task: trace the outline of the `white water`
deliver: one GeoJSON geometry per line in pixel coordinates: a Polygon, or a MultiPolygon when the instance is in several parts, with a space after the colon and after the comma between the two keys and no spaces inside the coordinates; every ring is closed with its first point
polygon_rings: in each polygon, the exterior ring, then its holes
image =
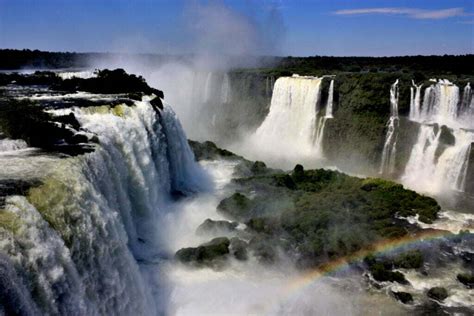
{"type": "Polygon", "coordinates": [[[398,78],[391,87],[390,92],[390,100],[391,112],[389,120],[387,124],[387,132],[383,149],[382,155],[382,159],[380,168],[379,173],[385,173],[392,174],[395,170],[396,149],[398,137],[399,118],[398,113],[399,90],[398,89],[398,78]]]}
{"type": "Polygon", "coordinates": [[[321,154],[319,155],[323,156],[323,146],[322,146],[324,138],[324,134],[327,120],[329,119],[333,119],[333,110],[334,88],[334,80],[331,80],[329,88],[328,97],[328,99],[326,105],[326,111],[325,116],[320,118],[318,123],[317,130],[315,137],[315,146],[321,154]]]}
{"type": "Polygon", "coordinates": [[[423,192],[434,193],[441,193],[447,190],[465,191],[471,145],[474,140],[474,114],[463,104],[463,100],[471,100],[471,93],[469,83],[464,89],[462,98],[458,87],[446,80],[439,80],[438,82],[425,89],[424,96],[422,104],[415,96],[411,103],[410,114],[410,119],[420,124],[416,142],[412,150],[401,181],[409,187],[423,192]],[[445,125],[454,138],[454,144],[447,146],[440,141],[442,131],[440,126],[445,125]]]}
{"type": "Polygon", "coordinates": [[[422,84],[418,85],[417,86],[413,80],[412,81],[412,86],[410,89],[411,94],[410,97],[410,111],[409,116],[410,120],[411,120],[415,121],[420,119],[421,111],[421,89],[423,85],[422,84]]]}
{"type": "MultiPolygon", "coordinates": [[[[385,295],[368,295],[359,278],[350,276],[344,279],[335,279],[328,277],[319,278],[304,287],[294,288],[292,283],[301,276],[291,264],[283,264],[272,266],[263,266],[251,256],[247,262],[231,261],[224,271],[218,271],[207,268],[195,269],[171,262],[164,264],[163,270],[171,285],[167,314],[174,315],[331,315],[362,315],[378,309],[382,303],[386,311],[395,315],[402,313],[401,306],[385,295]]],[[[183,247],[195,247],[217,236],[211,235],[204,236],[196,234],[196,228],[207,218],[218,220],[224,219],[216,211],[216,207],[221,199],[232,192],[226,185],[230,183],[236,162],[223,160],[202,162],[203,167],[211,174],[215,183],[214,191],[190,198],[178,203],[173,212],[168,214],[165,224],[170,250],[175,251],[183,247]]]]}
{"type": "Polygon", "coordinates": [[[4,139],[0,139],[0,153],[15,151],[27,148],[27,145],[25,141],[21,140],[4,139]]]}
{"type": "Polygon", "coordinates": [[[92,78],[97,76],[97,74],[95,71],[87,70],[89,71],[83,71],[63,72],[59,72],[56,74],[64,80],[67,79],[78,78],[87,79],[92,78]]]}
{"type": "Polygon", "coordinates": [[[229,75],[226,73],[225,72],[223,79],[221,90],[221,101],[222,103],[226,103],[230,102],[231,98],[231,89],[229,75]]]}
{"type": "Polygon", "coordinates": [[[205,175],[195,162],[180,125],[171,109],[166,105],[159,120],[147,99],[126,110],[123,117],[78,109],[72,109],[83,127],[99,135],[100,145],[93,153],[69,159],[55,160],[53,168],[44,180],[46,188],[33,198],[38,210],[23,197],[9,197],[6,201],[6,212],[20,218],[15,228],[0,225],[0,252],[9,255],[0,257],[0,270],[18,273],[5,281],[9,284],[7,300],[30,315],[41,314],[88,315],[107,314],[132,314],[145,315],[160,314],[165,306],[159,299],[158,269],[147,269],[165,254],[164,232],[159,229],[170,205],[171,193],[201,190],[207,183],[205,175]]]}
{"type": "Polygon", "coordinates": [[[294,76],[292,77],[280,77],[275,83],[269,113],[264,121],[254,134],[250,136],[254,148],[263,156],[277,158],[282,157],[294,162],[299,159],[314,160],[322,157],[322,152],[315,142],[318,130],[318,125],[317,115],[319,111],[319,103],[321,92],[320,88],[322,79],[314,77],[304,77],[294,76]]]}

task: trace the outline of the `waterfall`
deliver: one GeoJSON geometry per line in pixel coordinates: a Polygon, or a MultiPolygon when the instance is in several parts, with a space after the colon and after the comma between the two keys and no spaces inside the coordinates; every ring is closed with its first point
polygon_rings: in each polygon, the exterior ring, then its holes
{"type": "Polygon", "coordinates": [[[471,101],[471,92],[470,85],[466,84],[461,97],[459,87],[446,80],[440,80],[425,89],[422,103],[410,102],[410,108],[410,120],[418,122],[420,126],[416,142],[411,151],[409,159],[401,179],[403,183],[417,190],[436,193],[445,190],[453,190],[464,191],[470,155],[471,144],[474,140],[474,113],[469,111],[469,105],[471,101]],[[445,131],[455,142],[447,144],[440,141],[443,132],[442,125],[445,131]],[[422,104],[421,109],[418,108],[418,104],[422,104]],[[419,116],[411,114],[418,112],[419,116]]]}
{"type": "Polygon", "coordinates": [[[322,79],[314,77],[302,77],[295,75],[292,77],[280,77],[275,83],[272,96],[269,114],[253,136],[256,144],[261,150],[268,152],[277,151],[279,156],[283,153],[294,155],[296,157],[317,157],[321,155],[318,148],[315,145],[315,137],[317,132],[318,124],[316,117],[319,110],[320,88],[322,79]]]}
{"type": "Polygon", "coordinates": [[[209,72],[207,75],[204,88],[204,97],[203,102],[208,102],[212,99],[213,85],[213,77],[214,77],[212,72],[209,72]]]}
{"type": "Polygon", "coordinates": [[[462,101],[460,111],[462,112],[469,111],[469,108],[473,108],[474,106],[473,104],[472,91],[470,84],[471,83],[467,83],[463,91],[462,101]]]}
{"type": "Polygon", "coordinates": [[[334,80],[331,80],[329,88],[328,97],[326,105],[326,111],[325,116],[320,118],[320,121],[317,127],[317,130],[315,140],[315,146],[319,151],[322,156],[322,144],[324,137],[324,133],[325,129],[326,121],[333,118],[333,110],[334,80]]]}
{"type": "Polygon", "coordinates": [[[6,313],[84,315],[113,314],[160,314],[160,304],[156,298],[157,287],[155,283],[157,271],[152,269],[154,263],[163,257],[164,242],[158,227],[166,214],[167,206],[174,192],[186,193],[202,189],[206,182],[206,177],[195,161],[182,129],[173,112],[167,105],[159,116],[153,110],[147,98],[130,107],[124,106],[104,113],[103,109],[90,108],[58,110],[57,115],[73,111],[83,128],[98,136],[100,143],[92,153],[72,158],[58,160],[52,173],[45,178],[42,185],[31,190],[27,197],[13,196],[6,199],[4,212],[0,215],[0,280],[3,286],[8,284],[8,291],[0,288],[0,301],[5,300],[13,304],[7,307],[6,313]],[[11,220],[5,222],[6,213],[11,220]]]}
{"type": "Polygon", "coordinates": [[[334,89],[334,80],[331,80],[329,88],[328,98],[326,108],[326,112],[325,117],[328,118],[333,118],[333,107],[334,89]]]}
{"type": "Polygon", "coordinates": [[[389,120],[387,124],[387,128],[388,128],[386,136],[382,154],[382,159],[380,168],[379,173],[393,173],[395,170],[396,148],[398,137],[398,129],[399,125],[398,108],[399,93],[398,88],[398,78],[391,87],[390,92],[390,100],[391,112],[389,120]]]}
{"type": "Polygon", "coordinates": [[[231,98],[231,90],[229,77],[227,73],[225,73],[223,79],[221,89],[221,101],[222,103],[226,103],[230,102],[231,98]]]}
{"type": "Polygon", "coordinates": [[[423,85],[424,84],[416,85],[414,81],[412,79],[412,86],[410,89],[410,111],[409,116],[410,120],[416,121],[420,119],[421,111],[421,89],[423,85]]]}

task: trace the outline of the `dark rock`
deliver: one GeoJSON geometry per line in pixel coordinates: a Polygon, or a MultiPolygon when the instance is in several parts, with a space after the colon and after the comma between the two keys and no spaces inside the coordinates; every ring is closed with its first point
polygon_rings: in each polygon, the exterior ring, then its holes
{"type": "Polygon", "coordinates": [[[191,140],[187,140],[190,146],[194,153],[195,157],[197,161],[202,160],[213,160],[225,158],[242,159],[242,157],[236,155],[228,150],[222,149],[216,146],[216,144],[210,141],[200,142],[195,141],[191,140]]]}
{"type": "Polygon", "coordinates": [[[407,304],[413,302],[413,298],[411,294],[406,292],[398,292],[392,291],[392,293],[396,299],[405,304],[407,304]]]}
{"type": "Polygon", "coordinates": [[[427,293],[427,295],[428,297],[438,301],[442,301],[448,297],[448,293],[446,289],[442,287],[434,287],[430,289],[429,289],[427,293]]]}
{"type": "Polygon", "coordinates": [[[163,110],[163,104],[160,98],[158,97],[156,97],[150,101],[150,103],[154,109],[155,111],[159,113],[159,110],[163,110]]]}
{"type": "Polygon", "coordinates": [[[112,94],[119,94],[142,93],[149,95],[154,94],[159,98],[163,98],[163,92],[159,90],[150,87],[146,82],[143,77],[131,74],[127,74],[123,69],[119,69],[111,70],[106,69],[97,71],[97,77],[85,79],[81,78],[74,78],[63,80],[52,87],[56,90],[69,92],[84,91],[93,93],[112,94]]]}
{"type": "Polygon", "coordinates": [[[234,222],[227,221],[221,220],[216,221],[209,219],[207,219],[197,228],[196,233],[200,235],[207,234],[227,234],[233,232],[238,225],[238,223],[234,222]]]}
{"type": "Polygon", "coordinates": [[[444,144],[448,146],[451,146],[455,144],[455,138],[451,131],[447,126],[443,125],[442,127],[441,125],[441,132],[440,137],[439,139],[440,143],[444,144]]]}
{"type": "Polygon", "coordinates": [[[246,196],[242,194],[237,192],[231,196],[222,200],[217,207],[217,211],[223,214],[231,219],[243,222],[247,220],[251,217],[252,213],[252,204],[251,200],[246,197],[246,196]]]}
{"type": "Polygon", "coordinates": [[[263,237],[256,237],[251,239],[249,243],[249,247],[254,255],[260,263],[265,264],[270,264],[274,263],[277,258],[277,254],[273,246],[274,242],[270,239],[263,237]]]}
{"type": "Polygon", "coordinates": [[[255,161],[252,166],[250,170],[251,170],[252,174],[257,175],[261,174],[265,174],[267,170],[267,168],[264,162],[259,161],[255,161]]]}
{"type": "Polygon", "coordinates": [[[177,251],[174,257],[181,262],[186,264],[205,265],[212,266],[220,263],[215,261],[225,260],[229,253],[229,249],[230,243],[229,239],[225,237],[221,237],[210,240],[212,241],[206,243],[194,248],[183,248],[177,251]]]}
{"type": "Polygon", "coordinates": [[[457,280],[462,283],[468,288],[470,289],[474,288],[474,274],[464,273],[457,275],[457,280]]]}
{"type": "Polygon", "coordinates": [[[68,115],[60,116],[55,116],[54,119],[55,121],[66,124],[70,125],[73,128],[77,130],[79,130],[81,126],[80,124],[73,113],[69,113],[68,115]]]}
{"type": "Polygon", "coordinates": [[[235,237],[230,240],[230,247],[229,247],[231,255],[233,255],[237,260],[244,261],[248,259],[248,255],[247,250],[248,244],[244,241],[238,238],[235,237]]]}
{"type": "Polygon", "coordinates": [[[5,198],[10,195],[26,195],[28,191],[31,187],[37,186],[42,183],[38,180],[33,180],[25,181],[27,180],[7,179],[0,179],[0,208],[4,207],[5,198]]]}
{"type": "Polygon", "coordinates": [[[403,274],[397,271],[395,272],[389,270],[383,263],[377,262],[370,267],[370,271],[373,277],[376,281],[383,282],[397,282],[401,284],[408,284],[408,282],[405,278],[403,274]]]}

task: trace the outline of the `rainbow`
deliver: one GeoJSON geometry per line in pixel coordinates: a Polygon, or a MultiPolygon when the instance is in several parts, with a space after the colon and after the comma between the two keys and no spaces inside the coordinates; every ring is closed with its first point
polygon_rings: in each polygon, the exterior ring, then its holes
{"type": "Polygon", "coordinates": [[[412,246],[418,244],[425,243],[432,240],[456,235],[449,231],[429,229],[413,234],[397,238],[381,240],[367,247],[347,256],[341,257],[316,268],[306,272],[291,281],[286,287],[286,291],[288,295],[301,290],[309,286],[316,280],[324,276],[349,268],[351,264],[362,260],[367,256],[373,254],[381,254],[390,252],[406,246],[412,246]]]}

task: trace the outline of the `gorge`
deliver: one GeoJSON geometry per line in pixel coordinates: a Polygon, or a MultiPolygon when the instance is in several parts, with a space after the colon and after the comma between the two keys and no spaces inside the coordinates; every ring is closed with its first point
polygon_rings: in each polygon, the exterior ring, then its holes
{"type": "Polygon", "coordinates": [[[472,287],[474,163],[474,108],[469,75],[430,80],[411,73],[351,73],[328,70],[287,72],[279,69],[197,70],[190,67],[179,73],[187,78],[195,78],[189,86],[162,91],[158,76],[141,72],[146,79],[118,70],[71,69],[27,74],[0,73],[0,314],[13,315],[71,314],[76,315],[129,314],[149,315],[244,314],[371,314],[383,307],[388,314],[425,313],[469,314],[474,306],[472,287]],[[163,102],[172,99],[178,105],[163,102]]]}

